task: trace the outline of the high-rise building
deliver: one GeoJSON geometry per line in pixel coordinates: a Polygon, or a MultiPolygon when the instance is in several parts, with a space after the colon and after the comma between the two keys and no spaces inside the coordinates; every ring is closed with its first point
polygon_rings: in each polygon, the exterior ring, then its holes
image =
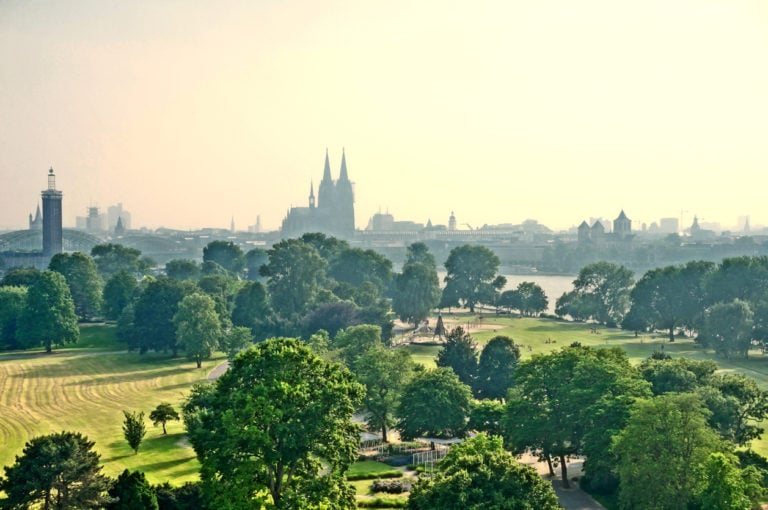
{"type": "Polygon", "coordinates": [[[42,191],[43,217],[43,226],[42,230],[43,238],[43,256],[49,258],[58,253],[62,252],[63,241],[62,224],[62,192],[56,189],[54,169],[50,168],[48,176],[48,188],[42,191]]]}

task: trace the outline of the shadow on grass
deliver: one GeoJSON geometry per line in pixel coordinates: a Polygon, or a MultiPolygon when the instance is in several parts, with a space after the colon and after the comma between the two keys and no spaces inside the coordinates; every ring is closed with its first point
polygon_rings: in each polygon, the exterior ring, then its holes
{"type": "MultiPolygon", "coordinates": [[[[163,471],[172,470],[176,467],[182,466],[184,464],[195,460],[197,456],[193,455],[181,458],[145,464],[140,465],[141,470],[146,471],[163,471]]],[[[198,466],[193,464],[189,469],[185,470],[190,472],[198,470],[198,466]]],[[[180,471],[173,470],[179,475],[180,471]]]]}
{"type": "Polygon", "coordinates": [[[101,461],[102,464],[118,461],[133,456],[133,452],[129,453],[131,454],[116,455],[111,457],[106,458],[102,458],[101,461]]]}

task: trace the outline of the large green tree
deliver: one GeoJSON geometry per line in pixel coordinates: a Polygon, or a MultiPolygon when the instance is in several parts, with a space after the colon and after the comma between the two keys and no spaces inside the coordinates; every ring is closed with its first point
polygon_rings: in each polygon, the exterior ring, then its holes
{"type": "Polygon", "coordinates": [[[439,367],[444,367],[452,369],[457,375],[460,381],[473,388],[477,379],[478,357],[477,345],[473,339],[461,326],[457,326],[447,334],[445,343],[441,349],[437,354],[436,365],[439,367]]]}
{"type": "Polygon", "coordinates": [[[212,385],[196,387],[182,409],[190,440],[201,463],[201,479],[214,505],[236,508],[272,507],[280,509],[327,508],[352,509],[355,505],[351,488],[346,485],[343,475],[356,457],[360,429],[351,420],[352,413],[363,398],[364,388],[354,380],[354,375],[337,364],[325,362],[297,339],[282,338],[267,340],[238,355],[227,372],[212,385]]]}
{"type": "Polygon", "coordinates": [[[117,320],[120,316],[126,306],[132,302],[136,294],[138,285],[135,276],[125,270],[121,270],[111,276],[104,286],[103,297],[103,313],[106,318],[112,320],[117,320]]]}
{"type": "Polygon", "coordinates": [[[0,286],[0,349],[16,349],[22,347],[18,339],[17,331],[18,327],[18,322],[24,309],[27,298],[28,289],[26,287],[8,286],[0,286]]]}
{"type": "Polygon", "coordinates": [[[297,239],[290,239],[281,241],[268,250],[269,262],[261,268],[261,274],[269,279],[267,283],[270,294],[272,306],[282,317],[291,320],[307,312],[310,306],[316,299],[327,263],[314,246],[297,239]]]}
{"type": "Polygon", "coordinates": [[[115,244],[110,243],[97,245],[92,248],[90,253],[97,265],[99,273],[104,280],[108,280],[112,275],[122,270],[126,271],[137,276],[145,274],[149,271],[152,266],[153,262],[149,259],[141,257],[141,251],[137,249],[126,247],[120,244],[115,244]]]}
{"type": "Polygon", "coordinates": [[[97,267],[93,259],[87,255],[79,252],[73,254],[59,253],[53,256],[48,266],[49,270],[61,273],[66,279],[75,307],[75,313],[82,320],[90,319],[99,314],[101,310],[102,300],[102,291],[104,283],[98,273],[97,267]]]}
{"type": "Polygon", "coordinates": [[[244,283],[236,293],[234,299],[234,307],[232,311],[232,325],[245,327],[249,328],[253,336],[260,341],[265,339],[274,332],[274,323],[273,312],[269,304],[266,290],[264,286],[261,282],[250,281],[244,283]]]}
{"type": "Polygon", "coordinates": [[[472,399],[470,387],[460,381],[452,369],[438,368],[433,370],[417,373],[404,389],[397,411],[398,422],[396,427],[403,439],[411,439],[424,435],[440,437],[462,437],[466,434],[472,399]]]}
{"type": "Polygon", "coordinates": [[[176,329],[176,336],[177,344],[182,346],[188,359],[195,360],[197,368],[201,368],[202,360],[210,358],[212,353],[218,346],[222,336],[221,321],[216,311],[213,299],[204,294],[194,293],[183,298],[173,319],[176,329]]]}
{"type": "Polygon", "coordinates": [[[429,316],[430,311],[438,305],[440,300],[440,291],[439,280],[435,266],[430,266],[424,263],[406,263],[403,267],[402,272],[395,276],[395,287],[392,305],[394,311],[402,321],[411,323],[416,326],[429,316]]]}
{"type": "Polygon", "coordinates": [[[175,357],[177,353],[176,328],[173,320],[182,299],[190,291],[181,282],[165,277],[148,282],[133,307],[133,327],[128,336],[135,344],[129,344],[129,349],[137,349],[142,353],[152,350],[165,352],[170,349],[175,357]]]}
{"type": "Polygon", "coordinates": [[[477,376],[474,387],[476,395],[480,398],[502,400],[513,383],[514,372],[520,358],[520,351],[512,339],[506,336],[494,336],[486,345],[481,352],[477,369],[477,376]]]}
{"type": "Polygon", "coordinates": [[[239,246],[235,245],[232,241],[215,240],[209,243],[203,249],[203,262],[215,262],[234,275],[239,275],[245,267],[245,256],[239,246]]]}
{"type": "Polygon", "coordinates": [[[522,315],[531,316],[546,311],[549,303],[546,294],[541,286],[533,282],[529,282],[525,281],[520,283],[515,290],[518,293],[520,302],[520,311],[522,315]]]}
{"type": "Polygon", "coordinates": [[[173,259],[165,263],[165,274],[170,278],[181,280],[195,280],[199,278],[201,271],[200,265],[196,261],[187,259],[173,259]]]}
{"type": "Polygon", "coordinates": [[[405,386],[413,376],[416,364],[412,361],[410,354],[405,350],[388,348],[377,342],[355,360],[352,368],[358,379],[366,388],[366,392],[362,405],[367,417],[368,426],[372,429],[381,431],[383,442],[388,442],[387,430],[395,424],[394,414],[405,386]]]}
{"type": "Polygon", "coordinates": [[[717,354],[725,358],[738,357],[747,359],[751,344],[754,321],[754,315],[748,302],[736,299],[731,302],[717,303],[707,310],[697,340],[707,347],[714,349],[717,354]]]}
{"type": "Polygon", "coordinates": [[[576,314],[581,318],[593,319],[603,324],[614,325],[621,323],[630,306],[630,293],[634,282],[631,271],[622,266],[603,261],[590,264],[582,268],[573,283],[574,290],[558,299],[558,308],[563,308],[565,302],[569,302],[571,307],[576,306],[582,309],[576,314]]]}
{"type": "Polygon", "coordinates": [[[73,302],[64,277],[59,273],[52,271],[44,271],[33,285],[28,290],[26,303],[17,323],[17,332],[20,343],[25,346],[43,345],[47,352],[51,352],[53,344],[59,345],[77,341],[79,337],[79,331],[73,302]]]}
{"type": "Polygon", "coordinates": [[[15,464],[5,467],[5,477],[0,479],[0,490],[5,491],[6,499],[0,501],[0,507],[17,509],[26,508],[41,508],[45,510],[92,509],[102,508],[111,499],[106,495],[110,484],[108,478],[102,474],[98,455],[93,449],[94,443],[78,432],[61,432],[36,437],[26,443],[21,456],[16,456],[15,464]]]}
{"type": "Polygon", "coordinates": [[[708,411],[696,395],[688,393],[671,393],[644,400],[638,401],[625,428],[615,438],[614,451],[618,457],[616,467],[620,480],[619,499],[624,508],[648,508],[675,510],[685,508],[703,488],[702,468],[711,453],[723,451],[724,447],[717,435],[707,424],[708,411]]]}
{"type": "Polygon", "coordinates": [[[261,266],[268,262],[268,258],[267,251],[261,248],[254,248],[245,253],[246,269],[246,275],[248,280],[255,281],[261,279],[260,270],[261,266]]]}
{"type": "Polygon", "coordinates": [[[339,283],[355,289],[360,287],[366,282],[372,283],[378,294],[382,294],[388,287],[392,278],[392,262],[382,255],[372,250],[363,250],[359,248],[349,248],[344,250],[329,264],[328,275],[339,283]]]}
{"type": "Polygon", "coordinates": [[[408,499],[407,508],[414,510],[446,509],[467,510],[495,509],[502,510],[554,510],[562,508],[551,485],[542,479],[533,468],[518,463],[503,447],[501,438],[487,436],[482,433],[453,447],[438,465],[438,471],[434,476],[420,480],[414,486],[408,499]]]}
{"type": "Polygon", "coordinates": [[[116,500],[106,506],[106,510],[160,510],[155,492],[147,480],[143,472],[137,471],[131,472],[126,468],[117,478],[107,494],[116,500]]]}
{"type": "Polygon", "coordinates": [[[483,246],[475,245],[464,245],[452,249],[444,265],[447,272],[445,279],[446,286],[443,292],[448,296],[453,296],[473,313],[477,304],[493,304],[496,299],[496,294],[507,281],[497,275],[500,262],[498,257],[489,249],[483,246]]]}
{"type": "Polygon", "coordinates": [[[171,404],[167,402],[161,402],[152,412],[151,410],[149,417],[155,426],[161,423],[164,436],[167,434],[166,425],[167,422],[173,420],[179,420],[180,418],[179,414],[171,404]]]}

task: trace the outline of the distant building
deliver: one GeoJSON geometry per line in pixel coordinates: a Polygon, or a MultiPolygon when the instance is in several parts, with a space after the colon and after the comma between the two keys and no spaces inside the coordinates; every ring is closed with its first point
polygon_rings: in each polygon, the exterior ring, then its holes
{"type": "Polygon", "coordinates": [[[451,211],[451,214],[449,218],[448,226],[448,230],[451,231],[455,231],[457,228],[457,224],[455,215],[453,211],[451,211]]]}
{"type": "Polygon", "coordinates": [[[42,229],[43,239],[43,256],[49,259],[54,255],[62,252],[63,242],[62,215],[62,199],[63,193],[56,189],[54,170],[50,168],[48,176],[48,188],[42,191],[43,219],[42,229]]]}
{"type": "Polygon", "coordinates": [[[623,210],[621,210],[620,214],[613,222],[613,233],[616,238],[620,239],[624,239],[631,235],[631,220],[628,218],[623,210]]]}
{"type": "Polygon", "coordinates": [[[131,222],[132,216],[130,212],[124,209],[122,203],[118,203],[115,205],[107,207],[106,224],[106,230],[113,231],[117,225],[118,219],[120,219],[125,230],[131,230],[131,222]]]}
{"type": "Polygon", "coordinates": [[[313,184],[311,182],[308,203],[308,207],[291,207],[282,223],[281,230],[282,237],[295,237],[307,232],[319,232],[343,238],[351,238],[355,231],[353,183],[349,180],[345,154],[342,153],[341,167],[338,180],[334,181],[331,176],[328,152],[326,152],[323,177],[319,185],[317,199],[315,197],[313,184]]]}
{"type": "Polygon", "coordinates": [[[86,230],[91,233],[98,233],[103,230],[102,219],[99,213],[99,208],[94,206],[87,207],[86,226],[86,230]]]}
{"type": "Polygon", "coordinates": [[[120,237],[124,235],[126,230],[123,225],[122,218],[118,217],[117,223],[113,231],[115,236],[120,237]]]}
{"type": "Polygon", "coordinates": [[[679,219],[675,217],[670,217],[666,218],[661,218],[659,222],[659,226],[658,231],[665,234],[678,233],[679,231],[679,219]]]}
{"type": "Polygon", "coordinates": [[[38,204],[34,218],[31,213],[29,216],[29,230],[36,231],[41,231],[43,226],[42,216],[40,207],[38,204]]]}

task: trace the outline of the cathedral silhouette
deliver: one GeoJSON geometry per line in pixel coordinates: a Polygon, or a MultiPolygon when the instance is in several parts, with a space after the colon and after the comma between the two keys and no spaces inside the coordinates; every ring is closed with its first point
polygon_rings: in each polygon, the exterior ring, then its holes
{"type": "Polygon", "coordinates": [[[336,181],[332,180],[328,153],[326,149],[323,177],[318,187],[317,201],[314,192],[314,186],[311,182],[308,207],[292,207],[288,212],[282,223],[281,233],[284,238],[296,237],[308,232],[319,232],[341,238],[351,238],[355,232],[353,183],[349,179],[344,151],[342,151],[341,167],[339,177],[336,181]]]}

